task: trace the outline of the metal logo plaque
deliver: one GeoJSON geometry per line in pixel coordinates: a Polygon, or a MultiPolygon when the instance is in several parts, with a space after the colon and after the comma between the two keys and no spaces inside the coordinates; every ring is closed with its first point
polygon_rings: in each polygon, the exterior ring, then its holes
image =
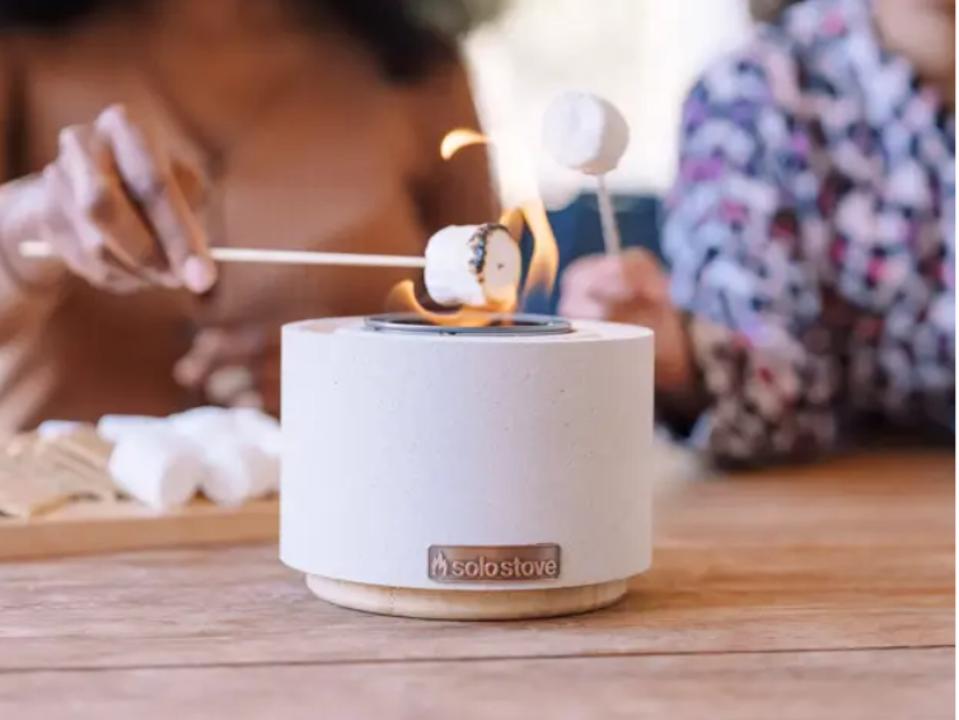
{"type": "Polygon", "coordinates": [[[507,546],[430,546],[428,553],[428,576],[434,581],[444,583],[480,583],[510,581],[528,581],[558,578],[560,573],[560,545],[551,543],[507,546]]]}

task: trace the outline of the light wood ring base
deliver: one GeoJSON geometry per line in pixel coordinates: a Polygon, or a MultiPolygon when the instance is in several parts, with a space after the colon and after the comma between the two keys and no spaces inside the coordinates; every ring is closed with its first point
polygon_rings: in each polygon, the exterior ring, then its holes
{"type": "Polygon", "coordinates": [[[468,620],[499,620],[549,617],[587,612],[609,606],[622,598],[627,592],[627,579],[582,586],[541,589],[509,590],[443,590],[403,588],[366,584],[308,575],[305,582],[312,592],[322,599],[339,606],[379,614],[429,619],[468,620]]]}

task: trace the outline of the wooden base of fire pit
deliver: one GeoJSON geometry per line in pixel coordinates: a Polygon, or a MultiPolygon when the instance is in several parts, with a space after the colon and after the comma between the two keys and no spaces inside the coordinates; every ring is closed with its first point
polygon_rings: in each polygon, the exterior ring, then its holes
{"type": "Polygon", "coordinates": [[[495,591],[414,589],[372,585],[307,575],[306,585],[320,598],[338,606],[379,614],[429,619],[468,620],[499,620],[549,617],[587,612],[609,606],[621,599],[627,592],[627,580],[618,580],[585,586],[526,590],[499,590],[495,591]]]}

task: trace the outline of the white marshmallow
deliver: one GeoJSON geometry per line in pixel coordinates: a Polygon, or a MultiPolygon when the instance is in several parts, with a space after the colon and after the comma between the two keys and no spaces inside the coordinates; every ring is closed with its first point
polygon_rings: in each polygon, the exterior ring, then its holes
{"type": "Polygon", "coordinates": [[[230,410],[226,408],[214,406],[201,406],[168,416],[167,421],[171,429],[175,432],[200,442],[205,438],[233,432],[234,420],[230,410]]]}
{"type": "Polygon", "coordinates": [[[102,417],[97,429],[102,435],[118,444],[110,460],[110,469],[118,486],[133,497],[155,508],[166,509],[187,503],[199,489],[217,504],[236,505],[278,490],[279,481],[280,427],[276,419],[256,409],[206,406],[195,408],[163,418],[115,415],[102,417]]]}
{"type": "Polygon", "coordinates": [[[138,431],[120,433],[109,462],[109,469],[115,483],[130,496],[151,507],[162,510],[179,507],[190,501],[209,475],[209,471],[196,444],[189,440],[165,429],[165,428],[142,428],[138,431]]]}
{"type": "Polygon", "coordinates": [[[230,411],[239,434],[242,439],[257,446],[268,455],[276,457],[280,456],[282,437],[280,423],[273,416],[253,408],[235,408],[230,411]]]}
{"type": "Polygon", "coordinates": [[[225,408],[209,406],[195,408],[169,417],[172,429],[197,443],[208,472],[200,488],[209,499],[221,505],[238,505],[249,500],[277,491],[279,483],[280,426],[278,422],[267,414],[252,408],[225,408]]]}
{"type": "Polygon", "coordinates": [[[493,224],[480,225],[448,226],[438,231],[430,238],[426,250],[425,282],[428,293],[439,304],[448,306],[463,305],[479,307],[511,302],[515,297],[520,278],[521,260],[518,245],[504,226],[493,224]]]}
{"type": "Polygon", "coordinates": [[[209,470],[201,486],[204,495],[219,505],[237,506],[248,500],[261,497],[277,490],[279,485],[279,457],[268,454],[257,446],[232,435],[224,435],[219,437],[206,439],[203,450],[203,460],[209,470]]]}
{"type": "Polygon", "coordinates": [[[171,430],[199,442],[223,436],[232,436],[242,441],[255,445],[270,455],[280,455],[280,426],[278,421],[270,415],[255,408],[246,407],[238,408],[225,408],[213,406],[202,406],[172,415],[168,419],[171,430]]]}
{"type": "Polygon", "coordinates": [[[560,164],[590,175],[600,175],[615,169],[629,142],[629,128],[621,113],[608,101],[590,93],[575,91],[569,91],[555,98],[548,107],[544,117],[543,132],[543,142],[547,150],[560,164]]]}
{"type": "Polygon", "coordinates": [[[50,440],[66,436],[85,426],[84,422],[52,419],[41,422],[36,429],[37,436],[46,440],[50,440]]]}
{"type": "Polygon", "coordinates": [[[139,432],[148,429],[159,429],[165,426],[167,419],[153,416],[133,415],[112,414],[102,416],[99,420],[96,427],[98,435],[104,439],[115,443],[119,442],[123,436],[132,432],[139,432]]]}

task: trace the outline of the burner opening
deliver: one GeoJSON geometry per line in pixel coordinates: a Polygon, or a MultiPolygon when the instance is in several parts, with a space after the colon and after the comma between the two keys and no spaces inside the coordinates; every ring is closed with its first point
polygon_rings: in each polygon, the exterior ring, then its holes
{"type": "Polygon", "coordinates": [[[375,331],[454,335],[533,335],[570,333],[574,330],[568,321],[560,317],[526,314],[490,313],[488,324],[480,326],[455,326],[434,324],[414,313],[393,313],[367,317],[365,323],[367,328],[375,331]]]}

